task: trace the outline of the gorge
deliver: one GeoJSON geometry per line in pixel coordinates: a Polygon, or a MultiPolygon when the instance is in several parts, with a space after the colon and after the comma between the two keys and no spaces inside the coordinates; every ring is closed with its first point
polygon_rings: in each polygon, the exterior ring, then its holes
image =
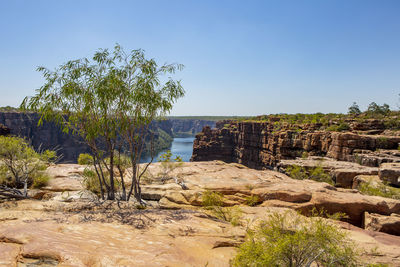
{"type": "MultiPolygon", "coordinates": [[[[35,113],[24,113],[16,111],[4,111],[0,113],[0,123],[8,128],[10,134],[28,139],[35,149],[49,150],[56,150],[59,155],[62,155],[61,162],[75,163],[80,154],[89,152],[89,148],[85,145],[79,137],[64,133],[60,130],[58,126],[53,123],[44,121],[42,126],[38,126],[38,122],[41,117],[35,113]]],[[[170,148],[174,137],[190,137],[201,131],[204,126],[208,125],[214,127],[216,121],[208,120],[204,120],[200,118],[188,119],[182,119],[168,118],[164,120],[155,122],[151,125],[155,131],[156,148],[155,154],[163,150],[170,148]]]]}
{"type": "MultiPolygon", "coordinates": [[[[86,186],[85,173],[89,166],[74,164],[51,164],[46,171],[51,178],[46,186],[39,189],[29,188],[29,198],[18,201],[0,202],[0,265],[11,266],[57,266],[61,265],[78,266],[146,266],[149,261],[158,266],[174,265],[181,266],[229,266],[241,243],[245,241],[247,228],[265,220],[274,214],[296,214],[312,221],[316,209],[331,224],[335,224],[349,239],[364,248],[360,258],[365,262],[400,265],[400,200],[392,198],[361,193],[358,186],[373,178],[375,184],[380,178],[400,176],[398,170],[389,164],[397,164],[400,155],[397,147],[400,139],[393,127],[389,127],[381,121],[368,119],[364,121],[347,120],[348,127],[343,131],[330,131],[333,121],[324,126],[317,124],[289,124],[271,117],[271,120],[221,121],[213,128],[198,120],[176,121],[166,120],[155,126],[171,134],[196,132],[200,126],[204,129],[195,137],[191,162],[165,165],[159,162],[151,164],[143,177],[142,196],[148,207],[142,207],[133,201],[124,202],[102,201],[86,186]],[[285,174],[285,169],[298,164],[307,169],[318,167],[335,174],[335,184],[307,179],[294,179],[285,174]],[[238,216],[238,222],[231,221],[233,217],[220,217],[204,207],[205,196],[211,192],[221,197],[220,209],[230,216],[238,216]],[[334,214],[346,214],[341,220],[332,219],[334,214]],[[232,215],[235,210],[239,215],[232,215]]],[[[35,144],[35,139],[78,149],[71,136],[60,133],[54,125],[46,124],[40,129],[35,125],[36,114],[1,113],[0,134],[12,134],[25,133],[35,144]]],[[[190,146],[193,137],[177,137],[188,141],[185,147],[190,146]]],[[[179,148],[172,148],[176,153],[179,148]]]]}

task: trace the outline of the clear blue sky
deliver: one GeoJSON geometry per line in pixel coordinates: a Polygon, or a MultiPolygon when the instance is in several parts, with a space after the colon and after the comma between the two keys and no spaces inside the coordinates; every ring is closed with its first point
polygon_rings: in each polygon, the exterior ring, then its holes
{"type": "Polygon", "coordinates": [[[176,77],[181,79],[187,93],[175,106],[171,115],[255,115],[273,113],[286,113],[345,112],[354,100],[364,109],[372,100],[382,105],[385,101],[393,108],[397,108],[400,83],[400,1],[376,0],[342,0],[288,1],[282,0],[266,1],[197,1],[193,0],[165,1],[82,1],[0,0],[0,106],[17,106],[26,95],[33,95],[35,89],[41,86],[43,82],[40,74],[35,69],[40,65],[53,68],[68,60],[91,56],[97,48],[112,48],[117,41],[126,49],[144,48],[148,57],[153,57],[161,63],[176,62],[184,64],[186,68],[176,77]]]}

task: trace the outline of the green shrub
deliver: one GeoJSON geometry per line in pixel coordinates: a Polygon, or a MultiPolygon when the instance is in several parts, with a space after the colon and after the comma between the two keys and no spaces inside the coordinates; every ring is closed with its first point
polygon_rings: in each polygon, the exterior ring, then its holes
{"type": "Polygon", "coordinates": [[[294,179],[302,180],[307,178],[306,172],[304,168],[300,166],[296,165],[291,165],[293,166],[288,166],[286,169],[286,174],[289,176],[294,179]]]}
{"type": "Polygon", "coordinates": [[[390,144],[389,139],[386,137],[378,137],[376,140],[376,147],[381,149],[388,148],[390,147],[388,147],[390,144]]]}
{"type": "Polygon", "coordinates": [[[395,117],[396,118],[392,118],[385,120],[384,119],[384,123],[385,129],[389,129],[398,130],[400,129],[400,121],[399,119],[395,117]]]}
{"type": "MultiPolygon", "coordinates": [[[[83,172],[83,184],[85,189],[90,191],[99,196],[100,196],[101,192],[101,188],[99,179],[96,173],[93,169],[89,168],[85,168],[83,172]]],[[[118,189],[120,184],[118,180],[114,178],[114,188],[118,189]]],[[[103,172],[105,176],[105,180],[109,182],[108,176],[109,178],[109,175],[107,171],[103,170],[103,172]]],[[[103,190],[104,192],[106,188],[104,184],[102,184],[103,190]]]]}
{"type": "Polygon", "coordinates": [[[274,213],[270,215],[268,219],[262,222],[254,230],[249,230],[245,241],[239,248],[238,253],[232,262],[233,266],[308,266],[314,263],[320,266],[359,266],[358,258],[358,254],[355,249],[355,245],[348,239],[346,233],[342,231],[324,219],[319,217],[308,219],[303,216],[293,213],[288,212],[283,214],[274,213]]]}
{"type": "Polygon", "coordinates": [[[79,165],[92,165],[93,163],[93,156],[87,153],[81,153],[78,158],[78,161],[77,161],[79,165]]]}
{"type": "Polygon", "coordinates": [[[47,168],[49,163],[57,160],[56,152],[47,150],[41,153],[36,152],[28,143],[27,141],[21,138],[15,137],[0,136],[0,183],[3,185],[15,188],[21,188],[33,186],[36,188],[46,185],[49,179],[44,172],[47,168]]]}
{"type": "Polygon", "coordinates": [[[317,209],[316,207],[312,207],[314,208],[309,212],[307,212],[304,214],[300,212],[299,213],[306,216],[311,217],[317,217],[326,218],[334,220],[348,219],[349,217],[346,213],[342,212],[337,212],[332,214],[328,213],[328,211],[323,208],[324,207],[317,209]]]}
{"type": "Polygon", "coordinates": [[[346,123],[340,123],[337,130],[340,131],[346,131],[350,129],[350,126],[346,123]]]}
{"type": "Polygon", "coordinates": [[[170,148],[173,140],[173,137],[166,132],[160,128],[156,128],[154,135],[153,144],[152,146],[148,145],[145,145],[144,150],[145,151],[143,151],[145,155],[149,155],[153,153],[156,154],[166,149],[170,148]]]}
{"type": "Polygon", "coordinates": [[[301,158],[304,159],[308,158],[309,157],[309,153],[307,151],[303,151],[301,155],[301,158]]]}
{"type": "Polygon", "coordinates": [[[300,180],[309,179],[320,182],[325,182],[333,185],[333,181],[331,176],[326,172],[325,172],[321,166],[314,167],[307,170],[303,167],[297,165],[294,165],[287,167],[286,172],[287,176],[288,175],[292,178],[300,180]]]}
{"type": "Polygon", "coordinates": [[[214,206],[219,206],[219,207],[223,206],[223,196],[221,193],[208,190],[206,190],[202,195],[202,205],[207,209],[209,209],[214,206]]]}
{"type": "Polygon", "coordinates": [[[260,197],[257,195],[250,195],[252,196],[247,196],[245,199],[245,204],[249,206],[254,206],[258,205],[261,201],[260,197]]]}
{"type": "Polygon", "coordinates": [[[360,183],[358,186],[358,190],[363,194],[369,195],[378,196],[395,199],[400,199],[400,189],[389,186],[383,183],[378,183],[374,186],[371,180],[368,180],[370,181],[360,183]]]}
{"type": "Polygon", "coordinates": [[[360,165],[362,165],[362,158],[357,152],[355,155],[354,153],[354,158],[356,163],[360,165]]]}
{"type": "Polygon", "coordinates": [[[325,172],[321,166],[316,166],[318,167],[313,168],[309,171],[309,175],[308,179],[309,179],[320,182],[325,182],[331,184],[333,184],[333,181],[331,176],[326,172],[325,172]]]}
{"type": "Polygon", "coordinates": [[[326,130],[329,131],[333,131],[337,132],[346,131],[350,129],[350,126],[346,123],[343,122],[337,125],[335,124],[329,126],[326,130]]]}
{"type": "Polygon", "coordinates": [[[38,174],[34,176],[32,186],[30,187],[35,188],[41,188],[47,186],[50,179],[50,178],[51,177],[44,173],[38,173],[38,174]]]}
{"type": "Polygon", "coordinates": [[[93,170],[89,168],[85,168],[83,172],[83,177],[84,177],[83,181],[84,187],[85,189],[90,191],[96,194],[97,195],[99,195],[101,191],[99,180],[96,174],[93,170]]]}
{"type": "Polygon", "coordinates": [[[210,211],[213,215],[219,219],[229,222],[233,225],[236,226],[241,224],[241,220],[242,212],[240,208],[236,206],[232,207],[223,207],[224,203],[223,195],[220,193],[207,190],[202,194],[202,204],[204,208],[210,211]]]}

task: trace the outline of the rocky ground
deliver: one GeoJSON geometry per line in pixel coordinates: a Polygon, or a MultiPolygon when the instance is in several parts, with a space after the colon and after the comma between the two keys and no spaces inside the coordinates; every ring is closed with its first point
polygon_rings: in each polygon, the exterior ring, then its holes
{"type": "MultiPolygon", "coordinates": [[[[158,178],[162,167],[158,164],[152,164],[146,177],[146,183],[143,187],[144,197],[150,205],[147,209],[138,209],[134,203],[96,202],[94,196],[82,188],[82,166],[71,164],[53,165],[48,171],[53,177],[46,189],[30,191],[32,199],[0,203],[0,266],[229,266],[229,262],[236,252],[236,246],[244,240],[246,228],[265,218],[272,212],[300,211],[308,216],[313,208],[324,209],[329,213],[344,212],[349,216],[345,222],[333,221],[355,241],[364,261],[370,263],[386,263],[390,266],[400,266],[400,235],[394,230],[399,229],[400,215],[400,200],[360,194],[356,189],[337,188],[325,183],[308,180],[295,180],[277,171],[251,169],[235,163],[228,164],[218,161],[185,163],[169,174],[188,187],[186,191],[172,179],[162,184],[158,178]],[[236,226],[213,217],[202,208],[202,195],[206,189],[224,194],[225,206],[240,205],[242,225],[236,226]],[[248,205],[249,196],[257,200],[254,207],[248,205]]],[[[380,170],[376,168],[360,170],[365,175],[379,176],[380,170]]],[[[335,170],[343,169],[340,163],[332,162],[331,166],[339,164],[335,170]]]]}

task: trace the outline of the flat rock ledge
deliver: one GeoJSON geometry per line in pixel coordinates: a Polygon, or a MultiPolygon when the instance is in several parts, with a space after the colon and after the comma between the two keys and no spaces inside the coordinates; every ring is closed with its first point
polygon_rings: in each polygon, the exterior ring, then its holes
{"type": "Polygon", "coordinates": [[[225,206],[239,205],[243,213],[242,220],[255,222],[266,219],[271,212],[289,212],[300,211],[306,215],[314,208],[325,210],[329,213],[344,212],[350,217],[344,222],[332,221],[342,228],[359,247],[363,248],[362,258],[369,263],[385,263],[391,266],[400,266],[400,237],[394,229],[398,229],[400,209],[400,201],[386,198],[362,195],[355,189],[336,188],[328,184],[305,180],[295,180],[279,172],[266,170],[260,171],[247,168],[239,164],[227,164],[219,161],[207,162],[184,163],[181,167],[175,169],[170,175],[185,183],[188,189],[184,190],[172,179],[164,183],[158,178],[161,169],[159,164],[154,164],[150,167],[148,177],[152,177],[143,187],[144,197],[152,206],[144,210],[137,209],[135,203],[95,202],[91,193],[83,190],[81,174],[84,168],[78,165],[68,164],[54,165],[49,171],[54,178],[45,189],[30,192],[36,199],[0,203],[0,266],[207,266],[229,266],[229,261],[234,257],[237,247],[244,239],[246,226],[233,226],[207,214],[201,207],[202,194],[207,190],[220,192],[225,196],[225,206]],[[257,196],[258,201],[254,207],[246,205],[249,196],[257,196]]]}

